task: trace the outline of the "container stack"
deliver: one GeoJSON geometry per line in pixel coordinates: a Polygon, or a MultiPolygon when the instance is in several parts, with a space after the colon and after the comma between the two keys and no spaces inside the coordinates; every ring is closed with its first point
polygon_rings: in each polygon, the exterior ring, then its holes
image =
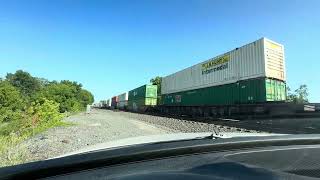
{"type": "Polygon", "coordinates": [[[194,106],[205,105],[226,105],[256,103],[262,103],[272,101],[286,101],[286,77],[285,70],[284,47],[280,44],[265,38],[261,39],[208,60],[163,78],[161,86],[162,105],[194,106]]]}
{"type": "Polygon", "coordinates": [[[118,109],[122,110],[126,110],[128,105],[128,93],[126,93],[128,92],[124,93],[118,96],[118,109]]]}
{"type": "Polygon", "coordinates": [[[130,91],[129,90],[128,103],[128,109],[132,111],[141,111],[141,112],[145,111],[148,107],[157,105],[157,86],[155,85],[144,85],[142,86],[137,88],[130,91]]]}
{"type": "Polygon", "coordinates": [[[118,104],[118,96],[114,96],[113,98],[112,96],[111,103],[111,109],[116,109],[118,104]]]}

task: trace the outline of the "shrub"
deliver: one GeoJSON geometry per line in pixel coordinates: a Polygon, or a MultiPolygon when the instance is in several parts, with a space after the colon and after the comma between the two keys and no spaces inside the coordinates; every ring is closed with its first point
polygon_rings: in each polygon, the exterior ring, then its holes
{"type": "Polygon", "coordinates": [[[59,124],[64,116],[64,115],[60,113],[59,108],[59,103],[44,98],[42,99],[32,103],[32,106],[29,107],[27,111],[29,124],[30,124],[33,129],[36,128],[45,129],[59,124]]]}
{"type": "Polygon", "coordinates": [[[20,114],[23,109],[24,105],[24,102],[20,93],[17,89],[8,82],[6,81],[0,81],[0,123],[4,121],[6,122],[15,120],[21,118],[20,114]]]}

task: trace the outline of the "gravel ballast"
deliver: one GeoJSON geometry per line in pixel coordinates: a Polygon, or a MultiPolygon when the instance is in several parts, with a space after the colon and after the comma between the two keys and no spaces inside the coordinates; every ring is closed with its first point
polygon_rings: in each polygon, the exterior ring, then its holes
{"type": "Polygon", "coordinates": [[[168,128],[172,130],[170,131],[177,132],[191,133],[200,132],[222,132],[220,133],[227,132],[249,133],[258,133],[261,131],[252,130],[248,130],[243,128],[239,128],[214,124],[214,121],[210,122],[212,123],[207,123],[201,122],[194,120],[189,120],[173,118],[168,117],[156,116],[145,114],[134,113],[128,112],[119,112],[120,115],[125,117],[142,121],[153,125],[160,128],[168,128]]]}

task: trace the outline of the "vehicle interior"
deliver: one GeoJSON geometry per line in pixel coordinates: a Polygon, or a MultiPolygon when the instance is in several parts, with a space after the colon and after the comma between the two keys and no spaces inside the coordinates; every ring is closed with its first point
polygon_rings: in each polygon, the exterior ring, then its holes
{"type": "Polygon", "coordinates": [[[319,178],[320,136],[316,135],[286,135],[282,136],[278,136],[235,138],[227,139],[215,138],[214,140],[209,137],[197,140],[176,141],[170,142],[146,144],[127,147],[121,147],[108,150],[100,150],[88,153],[74,155],[38,162],[34,162],[6,168],[0,169],[1,178],[25,178],[32,179],[37,178],[60,179],[116,179],[120,180],[127,179],[236,179],[306,179],[319,178]]]}

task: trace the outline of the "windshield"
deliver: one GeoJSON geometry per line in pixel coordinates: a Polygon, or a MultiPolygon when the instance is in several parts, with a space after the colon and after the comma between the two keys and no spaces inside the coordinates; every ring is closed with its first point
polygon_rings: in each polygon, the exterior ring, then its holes
{"type": "Polygon", "coordinates": [[[103,143],[102,148],[115,147],[146,142],[172,140],[182,133],[207,133],[231,138],[236,136],[320,133],[320,104],[319,62],[320,22],[319,1],[233,1],[139,1],[70,1],[66,0],[50,1],[30,1],[10,0],[1,2],[0,12],[0,167],[44,160],[65,155],[103,143]]]}

